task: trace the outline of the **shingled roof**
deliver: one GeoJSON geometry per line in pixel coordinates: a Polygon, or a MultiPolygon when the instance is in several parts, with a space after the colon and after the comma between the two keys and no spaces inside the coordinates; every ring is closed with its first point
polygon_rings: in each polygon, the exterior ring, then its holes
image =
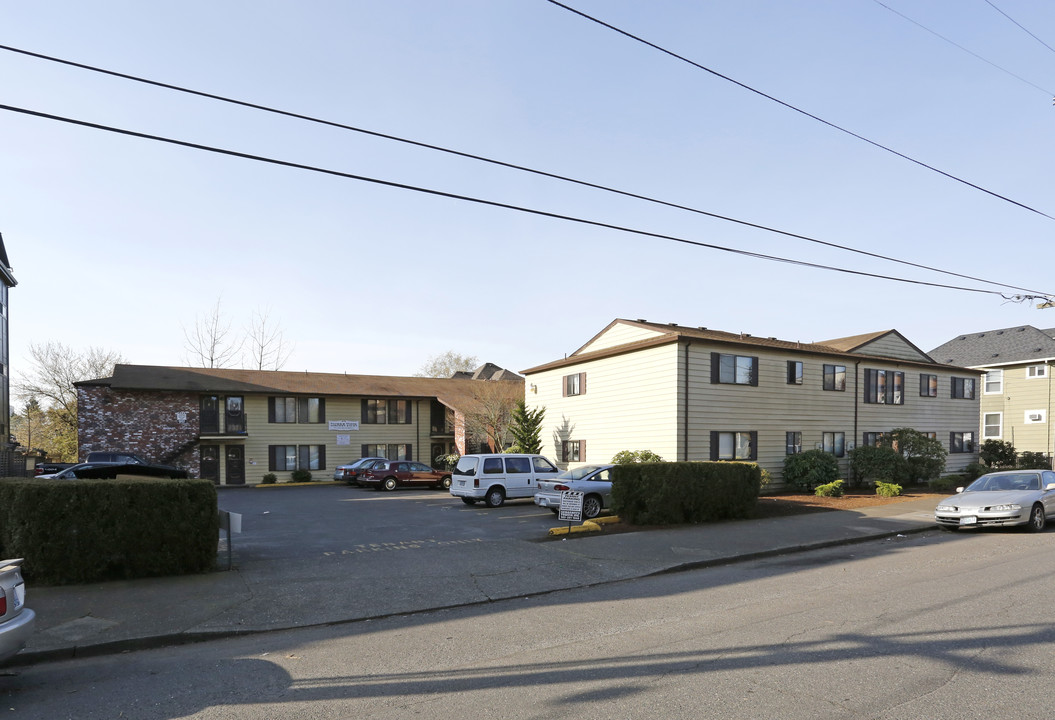
{"type": "Polygon", "coordinates": [[[1041,330],[1029,325],[1026,325],[961,335],[932,350],[929,354],[938,361],[970,367],[975,367],[1019,363],[1035,360],[1055,358],[1055,329],[1041,330]]]}
{"type": "MultiPolygon", "coordinates": [[[[80,382],[76,385],[103,386],[125,390],[183,391],[200,393],[287,394],[338,396],[358,396],[384,398],[436,398],[449,407],[462,410],[469,409],[475,404],[480,384],[491,380],[360,375],[303,372],[157,366],[117,364],[111,377],[80,382]]],[[[519,382],[522,388],[524,378],[507,372],[512,378],[503,377],[501,382],[519,382]]]]}

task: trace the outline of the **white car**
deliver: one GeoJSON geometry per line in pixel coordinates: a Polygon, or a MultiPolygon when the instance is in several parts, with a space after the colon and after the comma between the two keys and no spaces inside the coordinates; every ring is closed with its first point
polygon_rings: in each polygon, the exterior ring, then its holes
{"type": "Polygon", "coordinates": [[[1055,512],[1055,472],[1043,470],[1012,470],[991,473],[981,476],[965,488],[957,488],[957,494],[941,501],[935,509],[935,520],[941,528],[948,529],[1000,526],[1027,525],[1031,531],[1038,532],[1044,529],[1047,517],[1055,512]]]}
{"type": "Polygon", "coordinates": [[[35,613],[25,606],[25,587],[20,570],[23,559],[0,560],[0,662],[15,655],[24,647],[34,628],[35,622],[35,613]]]}
{"type": "Polygon", "coordinates": [[[611,501],[611,464],[604,465],[587,465],[566,471],[554,478],[537,481],[538,490],[534,496],[535,504],[549,509],[555,513],[559,512],[562,493],[568,491],[582,492],[584,494],[582,511],[583,519],[592,519],[600,515],[602,511],[610,507],[611,501]]]}

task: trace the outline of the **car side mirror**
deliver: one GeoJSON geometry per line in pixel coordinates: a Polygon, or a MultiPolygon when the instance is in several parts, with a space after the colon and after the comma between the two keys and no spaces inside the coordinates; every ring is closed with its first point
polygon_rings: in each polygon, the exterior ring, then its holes
{"type": "Polygon", "coordinates": [[[956,488],[956,493],[961,493],[963,492],[965,488],[962,486],[956,488]]]}
{"type": "Polygon", "coordinates": [[[1048,483],[1045,487],[1045,491],[1050,491],[1055,490],[1055,483],[1048,483]]]}

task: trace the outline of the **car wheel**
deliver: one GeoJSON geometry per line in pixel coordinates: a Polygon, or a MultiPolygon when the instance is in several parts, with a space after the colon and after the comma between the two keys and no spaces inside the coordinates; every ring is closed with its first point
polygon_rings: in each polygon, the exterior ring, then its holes
{"type": "Polygon", "coordinates": [[[441,489],[447,490],[451,487],[452,481],[450,476],[446,476],[441,479],[438,487],[441,489]]]}
{"type": "Polygon", "coordinates": [[[384,479],[383,485],[384,489],[390,491],[396,489],[397,485],[397,480],[393,477],[389,477],[384,479]]]}
{"type": "Polygon", "coordinates": [[[477,499],[475,498],[463,497],[462,502],[468,505],[475,505],[477,501],[477,499]]]}
{"type": "Polygon", "coordinates": [[[595,495],[589,495],[584,498],[582,510],[583,519],[593,519],[600,515],[602,508],[602,503],[600,498],[595,495]]]}
{"type": "Polygon", "coordinates": [[[1043,506],[1039,504],[1035,504],[1032,508],[1028,524],[1029,531],[1034,532],[1040,532],[1045,528],[1046,522],[1046,518],[1043,506]]]}
{"type": "Polygon", "coordinates": [[[489,489],[485,499],[485,501],[488,507],[495,508],[501,506],[504,502],[505,498],[504,491],[499,487],[489,489]]]}

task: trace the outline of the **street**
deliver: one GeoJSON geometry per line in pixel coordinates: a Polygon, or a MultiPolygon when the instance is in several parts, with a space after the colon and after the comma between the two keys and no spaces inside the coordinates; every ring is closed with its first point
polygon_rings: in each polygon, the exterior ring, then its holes
{"type": "Polygon", "coordinates": [[[1055,622],[1047,614],[1055,562],[1051,533],[993,532],[952,534],[936,532],[469,607],[303,630],[285,631],[165,649],[20,667],[0,679],[1,706],[19,718],[517,718],[604,717],[637,718],[891,718],[1050,717],[1044,689],[1055,671],[1055,622]]]}

